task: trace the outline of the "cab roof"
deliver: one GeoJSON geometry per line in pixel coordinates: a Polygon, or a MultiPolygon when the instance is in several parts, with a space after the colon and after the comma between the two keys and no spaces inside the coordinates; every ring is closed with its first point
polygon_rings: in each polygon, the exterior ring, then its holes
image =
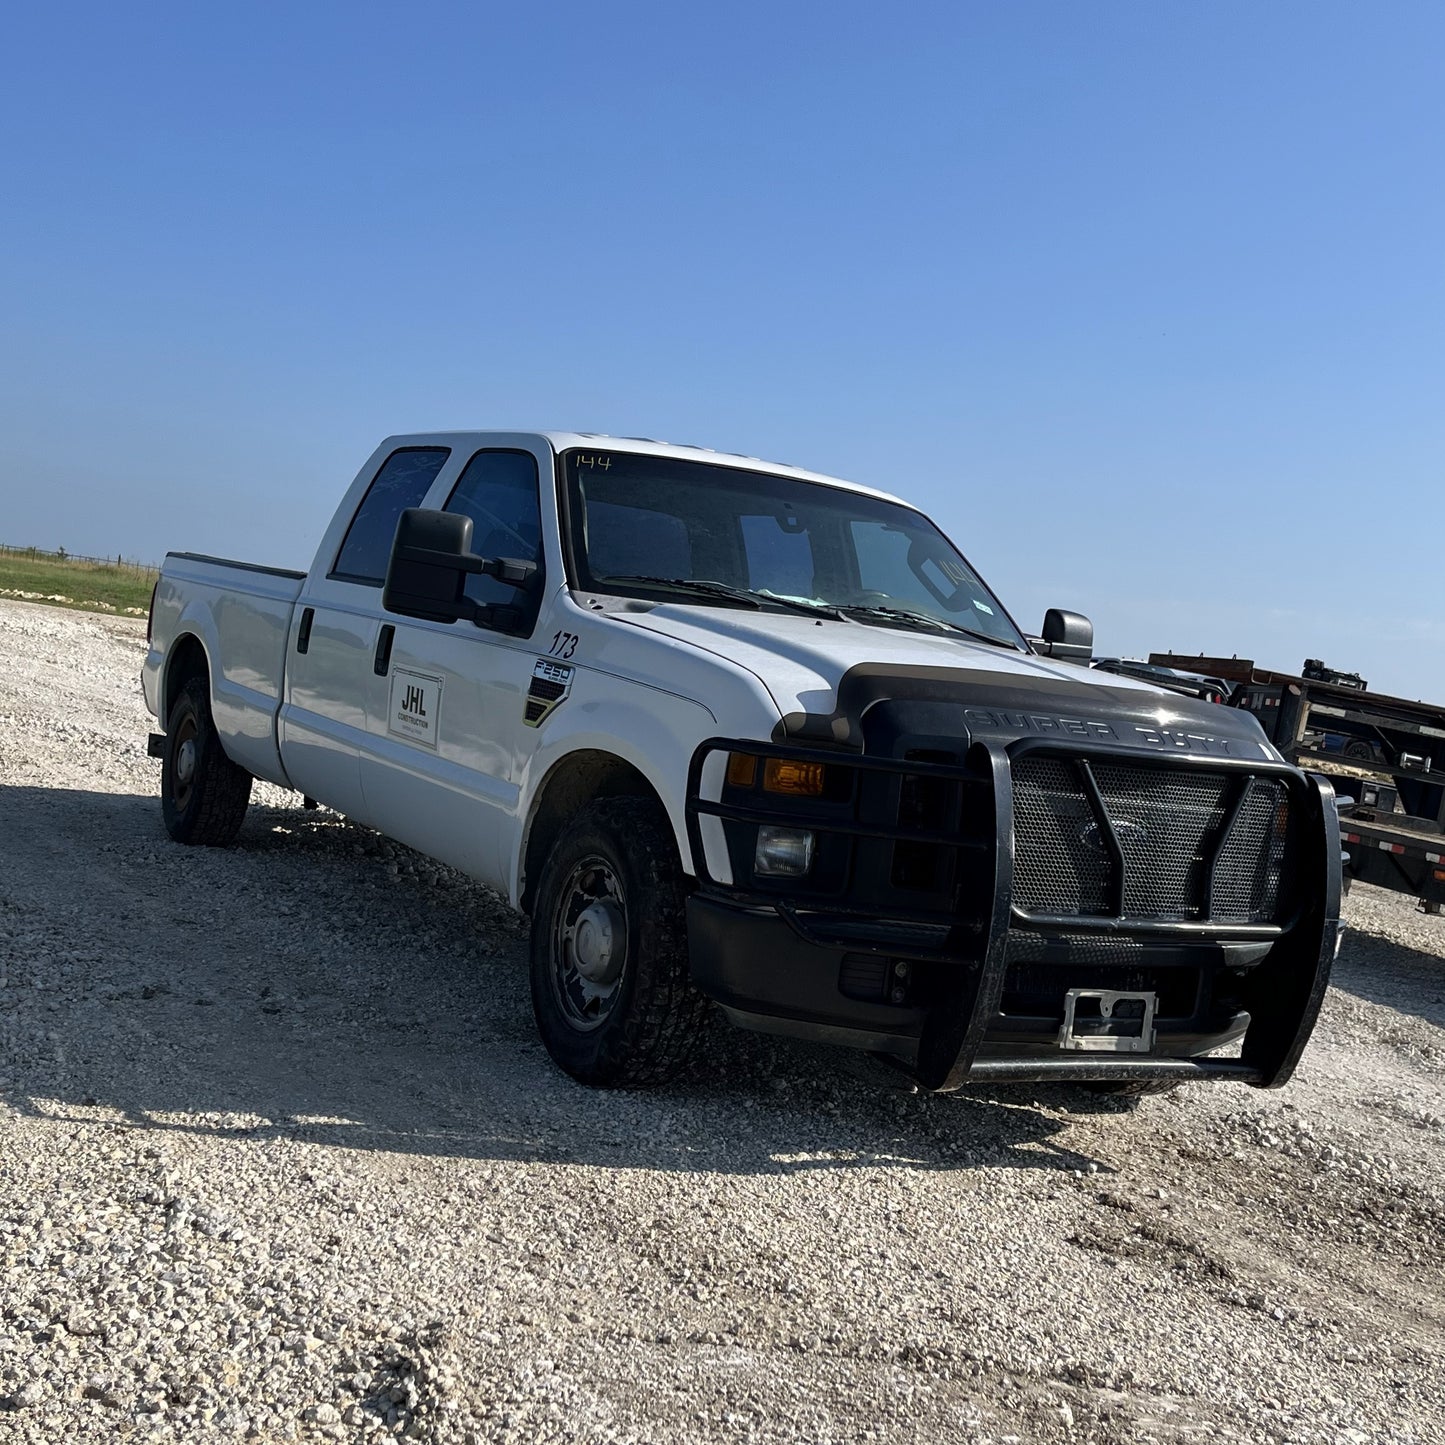
{"type": "Polygon", "coordinates": [[[520,438],[533,438],[547,445],[557,454],[576,448],[599,447],[609,451],[723,465],[751,471],[765,472],[829,486],[911,507],[915,505],[886,492],[847,480],[789,465],[769,462],[755,457],[687,444],[675,444],[642,437],[621,437],[592,432],[548,431],[457,431],[398,436],[388,439],[387,445],[414,445],[424,442],[445,441],[455,446],[482,446],[505,439],[512,445],[520,438]]]}

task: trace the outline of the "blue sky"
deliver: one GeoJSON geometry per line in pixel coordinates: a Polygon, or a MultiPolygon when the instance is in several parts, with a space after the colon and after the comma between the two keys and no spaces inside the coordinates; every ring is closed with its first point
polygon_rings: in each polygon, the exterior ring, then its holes
{"type": "Polygon", "coordinates": [[[304,566],[339,493],[383,434],[413,429],[547,426],[650,435],[796,462],[899,492],[935,515],[1028,627],[1052,604],[1090,613],[1100,652],[1233,651],[1291,670],[1311,654],[1394,691],[1445,701],[1445,617],[1439,562],[1445,463],[1445,8],[1434,4],[1149,4],[326,5],[10,7],[3,26],[8,78],[0,93],[0,541],[157,558],[170,547],[304,566]]]}

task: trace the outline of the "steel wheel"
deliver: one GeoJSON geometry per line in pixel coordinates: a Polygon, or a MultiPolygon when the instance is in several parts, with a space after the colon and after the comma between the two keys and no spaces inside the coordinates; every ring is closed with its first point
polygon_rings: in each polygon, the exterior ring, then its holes
{"type": "Polygon", "coordinates": [[[198,757],[198,722],[194,712],[188,712],[183,718],[175,736],[174,792],[174,801],[177,811],[183,813],[189,808],[194,788],[198,757]]]}
{"type": "Polygon", "coordinates": [[[602,1088],[663,1083],[681,1070],[704,1019],[706,1003],[690,982],[684,909],[685,889],[677,849],[665,814],[654,799],[631,796],[596,800],[578,809],[553,845],[537,883],[533,911],[530,978],[533,1009],[541,1038],[554,1061],[576,1080],[602,1088]]]}
{"type": "Polygon", "coordinates": [[[552,966],[550,982],[557,1005],[571,1026],[586,1033],[596,1029],[608,1019],[619,997],[627,956],[628,918],[622,883],[605,859],[592,854],[575,865],[559,893],[552,921],[552,966]]]}

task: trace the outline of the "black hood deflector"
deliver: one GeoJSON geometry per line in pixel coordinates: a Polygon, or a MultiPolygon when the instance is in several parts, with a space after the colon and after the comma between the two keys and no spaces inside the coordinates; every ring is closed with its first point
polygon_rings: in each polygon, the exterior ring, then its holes
{"type": "Polygon", "coordinates": [[[774,729],[775,742],[791,741],[858,752],[888,751],[869,717],[883,703],[896,720],[882,732],[895,735],[899,712],[909,715],[906,733],[956,737],[963,742],[987,738],[1010,741],[1022,737],[1039,737],[1140,750],[1254,758],[1273,758],[1257,720],[1247,712],[1165,691],[1047,677],[1032,678],[1008,673],[875,663],[853,666],[840,680],[834,713],[791,712],[774,729]]]}

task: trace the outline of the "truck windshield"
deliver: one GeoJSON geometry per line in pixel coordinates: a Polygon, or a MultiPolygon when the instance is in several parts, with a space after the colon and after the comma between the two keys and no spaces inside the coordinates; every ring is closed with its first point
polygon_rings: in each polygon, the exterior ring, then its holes
{"type": "Polygon", "coordinates": [[[899,504],[819,483],[716,464],[610,451],[578,450],[564,453],[571,575],[580,590],[720,606],[841,615],[877,625],[940,632],[961,632],[1007,647],[1027,647],[1002,606],[947,538],[923,514],[899,504]]]}

